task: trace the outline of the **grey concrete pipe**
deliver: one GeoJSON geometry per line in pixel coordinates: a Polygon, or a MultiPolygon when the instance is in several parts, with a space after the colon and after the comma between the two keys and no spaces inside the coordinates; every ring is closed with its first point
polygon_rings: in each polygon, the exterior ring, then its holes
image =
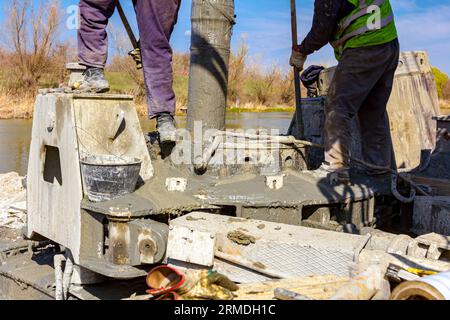
{"type": "Polygon", "coordinates": [[[227,95],[229,61],[230,55],[230,46],[233,26],[235,22],[234,9],[234,0],[193,0],[192,9],[191,59],[190,70],[188,108],[188,120],[187,127],[193,133],[195,121],[201,121],[204,132],[208,129],[224,130],[227,95]]]}

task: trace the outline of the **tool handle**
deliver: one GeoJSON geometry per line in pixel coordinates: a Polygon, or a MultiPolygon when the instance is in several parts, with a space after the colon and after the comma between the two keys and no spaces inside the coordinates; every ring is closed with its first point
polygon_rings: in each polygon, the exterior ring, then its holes
{"type": "Polygon", "coordinates": [[[130,25],[122,6],[119,0],[116,0],[116,7],[118,11],[120,17],[128,35],[134,49],[140,48],[139,47],[139,43],[136,37],[135,36],[133,31],[130,25]]]}
{"type": "MultiPolygon", "coordinates": [[[[295,115],[297,126],[297,139],[304,139],[304,127],[302,110],[301,103],[301,92],[300,71],[298,68],[294,66],[294,85],[295,91],[296,111],[295,115]]],[[[297,17],[296,0],[291,0],[291,18],[292,40],[292,47],[294,48],[298,46],[298,36],[297,17]]]]}

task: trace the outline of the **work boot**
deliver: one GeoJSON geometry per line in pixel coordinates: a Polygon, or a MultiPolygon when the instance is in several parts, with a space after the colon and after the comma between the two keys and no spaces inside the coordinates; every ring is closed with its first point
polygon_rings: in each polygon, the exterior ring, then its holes
{"type": "Polygon", "coordinates": [[[303,171],[309,173],[318,178],[326,178],[330,184],[335,185],[340,183],[345,184],[350,184],[350,172],[349,168],[345,167],[338,168],[334,168],[329,165],[324,163],[321,167],[316,170],[310,171],[303,171]]]}
{"type": "Polygon", "coordinates": [[[162,113],[157,116],[157,130],[159,134],[159,139],[160,143],[172,143],[176,142],[176,126],[174,117],[171,114],[167,113],[162,113]]]}
{"type": "Polygon", "coordinates": [[[85,71],[83,75],[83,80],[79,84],[78,88],[74,88],[84,92],[104,93],[109,91],[110,87],[108,82],[105,78],[104,69],[98,68],[88,67],[86,71],[85,71]]]}

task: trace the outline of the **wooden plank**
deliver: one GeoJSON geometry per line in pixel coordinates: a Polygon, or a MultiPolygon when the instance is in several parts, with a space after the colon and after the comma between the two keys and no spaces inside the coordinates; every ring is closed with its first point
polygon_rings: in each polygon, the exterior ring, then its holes
{"type": "Polygon", "coordinates": [[[337,291],[341,287],[349,282],[349,278],[339,277],[331,275],[329,276],[314,276],[301,278],[277,280],[259,283],[247,284],[239,285],[240,289],[235,293],[237,297],[236,300],[274,300],[274,290],[277,288],[283,288],[303,295],[316,300],[326,300],[333,296],[337,291]]]}

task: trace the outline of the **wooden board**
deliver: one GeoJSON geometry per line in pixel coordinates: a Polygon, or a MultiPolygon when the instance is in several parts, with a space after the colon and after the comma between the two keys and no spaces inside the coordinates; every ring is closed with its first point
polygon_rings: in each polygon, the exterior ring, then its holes
{"type": "Polygon", "coordinates": [[[330,275],[332,276],[314,276],[302,278],[291,279],[287,279],[249,284],[240,285],[239,291],[235,293],[237,296],[236,300],[275,300],[274,293],[275,288],[283,288],[303,295],[315,300],[326,300],[333,296],[337,291],[341,287],[349,282],[349,278],[338,277],[330,275]]]}

